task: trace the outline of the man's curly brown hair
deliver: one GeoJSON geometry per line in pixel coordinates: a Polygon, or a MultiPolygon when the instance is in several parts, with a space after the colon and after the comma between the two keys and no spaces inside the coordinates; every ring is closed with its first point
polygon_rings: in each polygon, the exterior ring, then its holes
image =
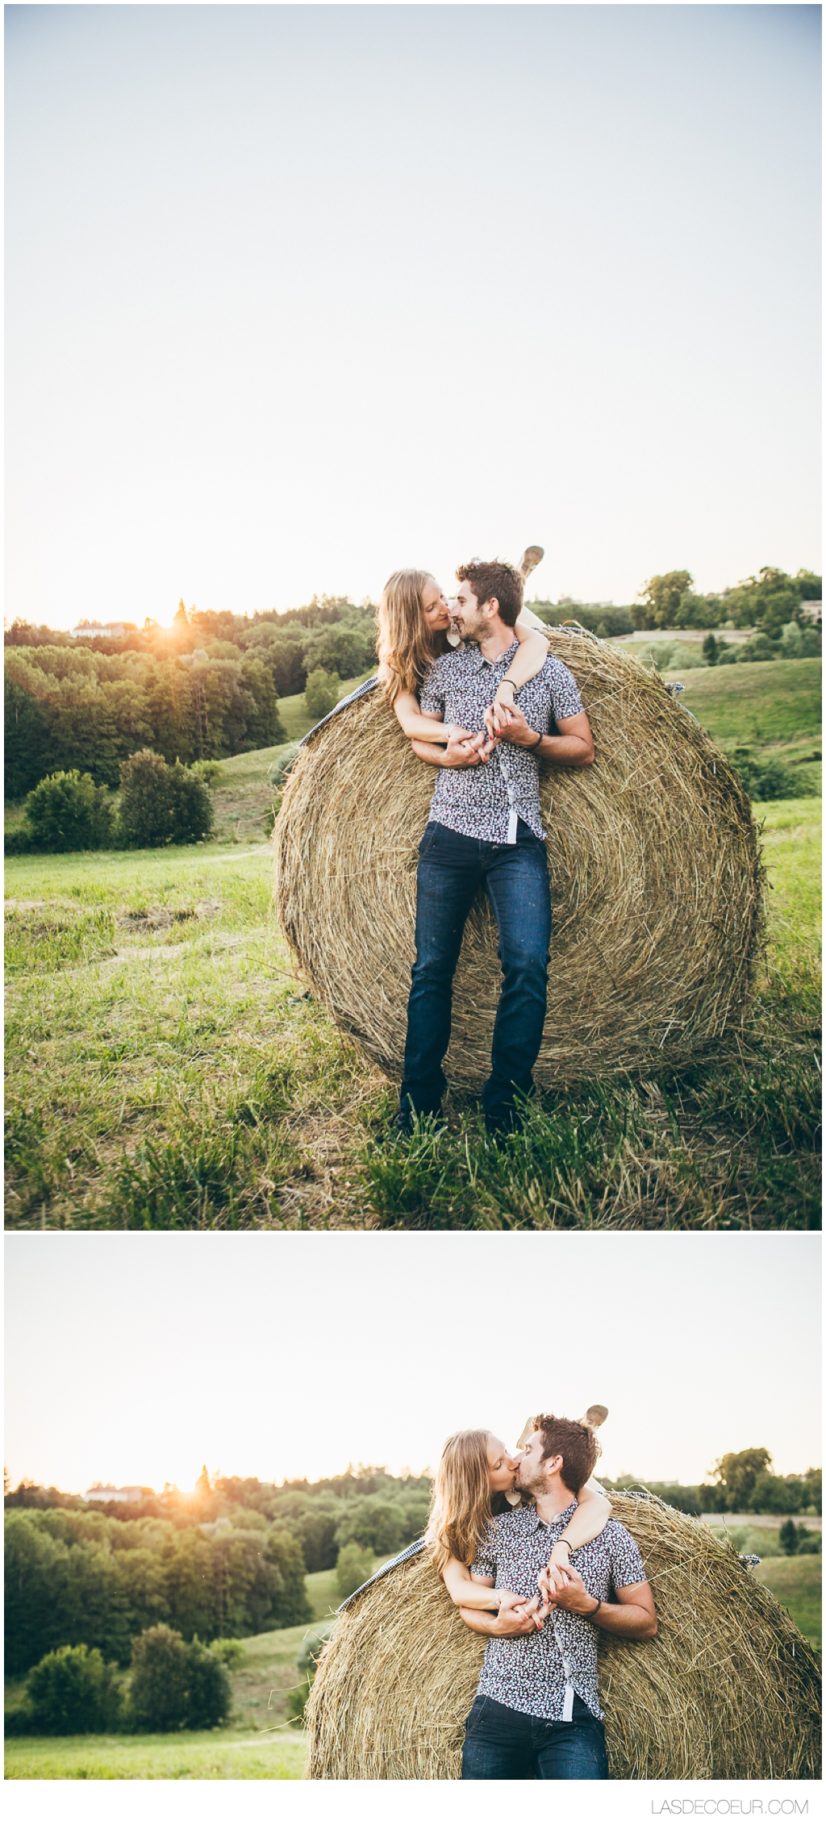
{"type": "Polygon", "coordinates": [[[456,578],[461,581],[467,581],[475,595],[480,606],[493,597],[498,601],[499,613],[503,621],[508,627],[513,628],[522,608],[523,600],[523,580],[518,570],[507,562],[496,560],[487,562],[474,558],[457,569],[456,578]]]}
{"type": "Polygon", "coordinates": [[[563,1483],[574,1494],[578,1494],[590,1478],[600,1452],[599,1444],[592,1430],[580,1422],[551,1415],[536,1415],[532,1421],[533,1430],[541,1432],[545,1459],[561,1454],[563,1461],[561,1475],[563,1483]]]}

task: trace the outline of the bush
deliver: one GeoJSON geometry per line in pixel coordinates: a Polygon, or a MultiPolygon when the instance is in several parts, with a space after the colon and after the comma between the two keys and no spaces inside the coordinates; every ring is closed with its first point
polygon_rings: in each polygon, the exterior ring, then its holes
{"type": "Polygon", "coordinates": [[[799,780],[789,767],[777,759],[759,760],[748,746],[741,745],[734,748],[729,755],[729,760],[739,777],[749,797],[754,800],[773,800],[794,798],[801,792],[799,780]]]}
{"type": "Polygon", "coordinates": [[[305,690],[305,702],[308,714],[315,720],[319,720],[332,710],[340,696],[340,682],[338,676],[323,668],[316,668],[308,675],[305,690]]]}
{"type": "Polygon", "coordinates": [[[788,1518],[781,1525],[778,1536],[780,1550],[784,1555],[791,1556],[798,1551],[798,1529],[793,1519],[788,1518]]]}
{"type": "Polygon", "coordinates": [[[25,818],[31,849],[52,852],[95,850],[111,845],[114,831],[114,813],[110,796],[105,788],[96,784],[90,774],[72,770],[67,772],[57,772],[42,779],[25,799],[25,818]]]}
{"type": "Polygon", "coordinates": [[[4,833],[4,854],[9,855],[18,855],[27,853],[35,850],[35,844],[31,829],[24,823],[4,833]]]}
{"type": "Polygon", "coordinates": [[[354,1540],[348,1542],[342,1547],[337,1559],[336,1570],[337,1580],[343,1596],[347,1596],[358,1589],[370,1577],[375,1565],[375,1554],[373,1548],[366,1548],[354,1540]]]}
{"type": "Polygon", "coordinates": [[[4,1740],[16,1737],[24,1737],[31,1736],[36,1730],[30,1709],[21,1706],[4,1711],[4,1740]]]}
{"type": "Polygon", "coordinates": [[[132,755],[121,767],[120,836],[125,846],[146,847],[175,843],[182,844],[203,839],[211,832],[213,823],[212,797],[203,773],[196,768],[188,768],[177,761],[172,766],[149,748],[132,755]]]}
{"type": "Polygon", "coordinates": [[[135,1728],[158,1732],[186,1729],[206,1729],[223,1722],[228,1715],[231,1701],[231,1689],[226,1665],[223,1660],[196,1640],[188,1645],[179,1633],[164,1625],[155,1625],[134,1640],[130,1692],[130,1718],[135,1728]]]}
{"type": "Polygon", "coordinates": [[[300,1684],[289,1692],[287,1703],[291,1718],[303,1719],[307,1702],[312,1686],[318,1661],[332,1630],[332,1625],[308,1631],[303,1640],[296,1659],[297,1668],[302,1677],[300,1684]]]}
{"type": "Polygon", "coordinates": [[[276,759],[270,767],[268,773],[268,781],[274,789],[282,788],[299,749],[299,741],[295,741],[283,747],[280,757],[276,759]]]}
{"type": "Polygon", "coordinates": [[[120,1715],[121,1699],[114,1664],[107,1664],[99,1650],[80,1645],[64,1648],[44,1656],[27,1678],[31,1729],[46,1735],[69,1735],[105,1731],[115,1728],[120,1715]]]}
{"type": "Polygon", "coordinates": [[[225,1638],[219,1638],[214,1640],[208,1645],[210,1653],[224,1663],[228,1670],[232,1671],[240,1666],[244,1658],[244,1650],[241,1641],[225,1638]]]}
{"type": "Polygon", "coordinates": [[[187,1707],[185,1723],[188,1729],[209,1729],[225,1722],[229,1715],[232,1696],[228,1668],[224,1660],[205,1647],[196,1638],[187,1650],[187,1707]]]}

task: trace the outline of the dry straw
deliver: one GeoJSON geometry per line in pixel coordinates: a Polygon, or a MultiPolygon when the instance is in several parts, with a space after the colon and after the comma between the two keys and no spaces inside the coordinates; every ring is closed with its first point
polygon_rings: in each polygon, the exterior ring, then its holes
{"type": "MultiPolygon", "coordinates": [[[[747,797],[721,752],[658,678],[617,649],[568,631],[550,632],[550,649],[574,670],[595,733],[596,763],[586,771],[541,768],[554,909],[548,1017],[537,1068],[538,1083],[557,1086],[593,1074],[651,1071],[684,1064],[707,1052],[744,1015],[762,936],[762,882],[757,840],[747,797]]],[[[277,898],[281,921],[303,974],[343,1030],[391,1076],[399,1075],[414,941],[416,859],[434,785],[434,769],[417,761],[379,690],[346,709],[303,748],[290,775],[276,828],[277,898]]],[[[446,1068],[455,1086],[476,1089],[486,1076],[500,976],[493,919],[483,898],[469,918],[455,988],[453,1038],[446,1068]]]]}
{"type": "MultiPolygon", "coordinates": [[[[622,1779],[786,1780],[819,1776],[819,1675],[814,1653],[769,1591],[705,1525],[653,1499],[620,1492],[613,1497],[615,1514],[637,1538],[656,1597],[660,1633],[654,1642],[635,1644],[600,1635],[599,1668],[611,1776],[622,1779]]],[[[424,1553],[367,1588],[343,1613],[319,1665],[308,1707],[310,1777],[338,1779],[451,1779],[459,1775],[463,1724],[477,1687],[484,1640],[464,1626],[424,1553]]]]}

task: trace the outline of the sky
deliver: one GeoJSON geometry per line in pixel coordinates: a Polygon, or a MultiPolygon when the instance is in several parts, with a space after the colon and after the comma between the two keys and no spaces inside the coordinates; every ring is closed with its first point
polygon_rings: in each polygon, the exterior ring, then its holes
{"type": "Polygon", "coordinates": [[[375,599],[391,570],[422,565],[448,584],[457,563],[478,552],[516,558],[529,540],[546,546],[535,594],[630,602],[651,573],[688,566],[700,591],[721,588],[767,565],[818,567],[819,10],[818,6],[193,6],[7,7],[7,570],[6,615],[68,627],[80,617],[168,620],[180,598],[203,609],[285,609],[324,592],[375,599]]]}
{"type": "Polygon", "coordinates": [[[609,1406],[597,1475],[700,1481],[724,1452],[765,1444],[781,1473],[819,1464],[819,1238],[763,1234],[703,1235],[375,1235],[302,1235],[6,1235],[7,1377],[6,1461],[15,1484],[25,1475],[79,1493],[96,1481],[191,1488],[200,1469],[272,1480],[330,1475],[357,1463],[418,1471],[435,1465],[445,1437],[458,1428],[484,1425],[512,1446],[530,1413],[542,1409],[579,1417],[591,1403],[609,1406]]]}

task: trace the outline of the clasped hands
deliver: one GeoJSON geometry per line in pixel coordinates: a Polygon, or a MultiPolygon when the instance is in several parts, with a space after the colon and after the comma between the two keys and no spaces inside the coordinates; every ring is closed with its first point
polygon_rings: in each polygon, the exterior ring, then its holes
{"type": "Polygon", "coordinates": [[[474,733],[459,725],[451,725],[444,755],[445,766],[460,768],[474,766],[487,762],[498,744],[503,741],[525,748],[534,745],[539,735],[529,725],[522,710],[506,700],[500,700],[498,696],[486,710],[481,731],[474,733]]]}
{"type": "Polygon", "coordinates": [[[498,1635],[515,1636],[527,1634],[542,1628],[553,1610],[560,1607],[579,1615],[590,1615],[597,1601],[588,1592],[581,1575],[569,1564],[561,1559],[552,1561],[538,1574],[536,1594],[528,1600],[506,1590],[500,1590],[500,1606],[496,1619],[498,1635]]]}

